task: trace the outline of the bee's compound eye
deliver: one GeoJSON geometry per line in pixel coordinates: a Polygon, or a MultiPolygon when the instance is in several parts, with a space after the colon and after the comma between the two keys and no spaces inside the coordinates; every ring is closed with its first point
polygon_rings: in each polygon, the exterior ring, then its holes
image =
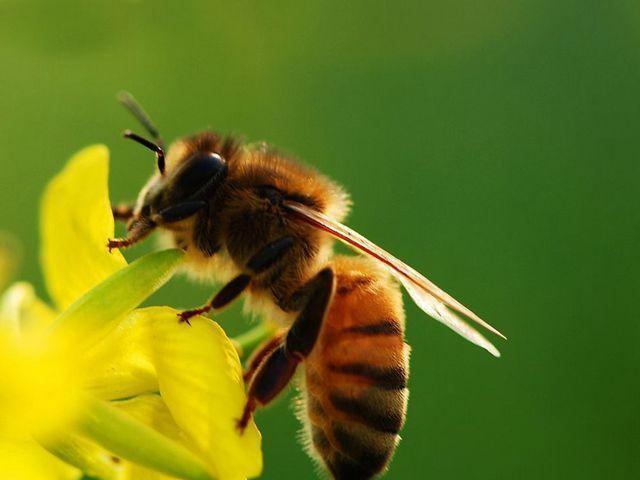
{"type": "Polygon", "coordinates": [[[197,191],[206,184],[213,180],[220,179],[226,174],[227,166],[225,161],[220,155],[210,152],[198,152],[188,159],[179,173],[178,173],[173,186],[178,191],[188,195],[197,191]]]}

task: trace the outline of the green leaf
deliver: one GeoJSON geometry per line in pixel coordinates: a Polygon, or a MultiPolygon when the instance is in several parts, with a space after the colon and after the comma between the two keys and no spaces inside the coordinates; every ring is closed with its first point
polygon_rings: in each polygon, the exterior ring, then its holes
{"type": "Polygon", "coordinates": [[[184,254],[182,251],[174,249],[148,254],[112,275],[85,294],[58,317],[51,326],[49,331],[64,342],[66,346],[71,346],[83,352],[100,341],[132,310],[168,281],[177,267],[184,254]]]}

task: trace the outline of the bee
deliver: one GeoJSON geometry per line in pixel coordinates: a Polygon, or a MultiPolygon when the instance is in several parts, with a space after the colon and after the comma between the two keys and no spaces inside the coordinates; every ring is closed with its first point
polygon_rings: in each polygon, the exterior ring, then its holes
{"type": "Polygon", "coordinates": [[[351,201],[343,188],[314,169],[297,162],[265,144],[247,146],[234,137],[206,131],[175,141],[165,154],[165,146],[153,122],[130,94],[121,94],[120,99],[152,136],[152,141],[126,130],[125,136],[156,153],[157,171],[142,189],[135,204],[114,207],[114,217],[127,221],[127,236],[107,242],[110,249],[128,247],[146,238],[153,230],[163,230],[175,246],[184,249],[189,272],[198,277],[225,283],[207,305],[179,313],[180,321],[188,323],[193,316],[221,309],[243,295],[246,308],[282,325],[283,329],[258,349],[249,360],[245,376],[248,386],[248,400],[237,426],[242,432],[256,409],[269,404],[288,386],[297,370],[302,369],[300,416],[308,452],[337,479],[369,479],[385,471],[396,449],[407,409],[409,362],[409,348],[404,339],[405,318],[400,284],[424,312],[497,357],[500,352],[481,334],[460,317],[467,317],[498,335],[503,335],[408,265],[341,223],[347,215],[351,201]],[[332,255],[334,240],[345,242],[363,256],[332,255]]]}

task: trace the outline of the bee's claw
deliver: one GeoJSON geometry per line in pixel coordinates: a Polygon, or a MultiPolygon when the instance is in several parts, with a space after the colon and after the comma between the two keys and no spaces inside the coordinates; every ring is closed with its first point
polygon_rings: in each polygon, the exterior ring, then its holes
{"type": "Polygon", "coordinates": [[[251,419],[256,407],[255,399],[250,397],[247,402],[243,411],[242,417],[236,421],[236,429],[241,436],[243,434],[251,419]]]}
{"type": "Polygon", "coordinates": [[[109,239],[107,243],[107,247],[110,253],[115,249],[124,248],[128,246],[128,241],[121,239],[109,239]]]}
{"type": "Polygon", "coordinates": [[[108,248],[110,253],[113,249],[127,248],[131,246],[133,242],[131,239],[127,238],[117,238],[115,239],[109,239],[107,245],[108,248]]]}
{"type": "Polygon", "coordinates": [[[245,419],[238,419],[236,422],[236,429],[240,435],[243,435],[248,423],[248,421],[242,421],[245,419]]]}
{"type": "Polygon", "coordinates": [[[196,316],[204,314],[208,312],[211,309],[207,307],[203,307],[195,309],[183,311],[177,314],[180,319],[180,323],[187,323],[191,327],[190,319],[196,316]]]}
{"type": "Polygon", "coordinates": [[[191,326],[190,319],[194,316],[196,316],[191,312],[193,311],[186,311],[178,313],[179,321],[179,323],[185,323],[189,326],[191,326]]]}

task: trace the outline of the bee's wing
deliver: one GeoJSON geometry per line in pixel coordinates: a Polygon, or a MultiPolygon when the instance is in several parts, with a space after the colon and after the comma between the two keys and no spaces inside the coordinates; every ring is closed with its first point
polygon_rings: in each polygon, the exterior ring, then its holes
{"type": "Polygon", "coordinates": [[[389,270],[403,285],[416,304],[426,313],[435,319],[443,323],[471,342],[485,349],[493,355],[499,357],[500,353],[491,342],[452,311],[452,309],[481,325],[502,338],[507,338],[496,329],[484,321],[471,311],[415,270],[353,230],[319,212],[297,202],[285,202],[285,207],[292,213],[294,218],[309,224],[332,235],[352,247],[373,257],[383,263],[389,270]]]}

